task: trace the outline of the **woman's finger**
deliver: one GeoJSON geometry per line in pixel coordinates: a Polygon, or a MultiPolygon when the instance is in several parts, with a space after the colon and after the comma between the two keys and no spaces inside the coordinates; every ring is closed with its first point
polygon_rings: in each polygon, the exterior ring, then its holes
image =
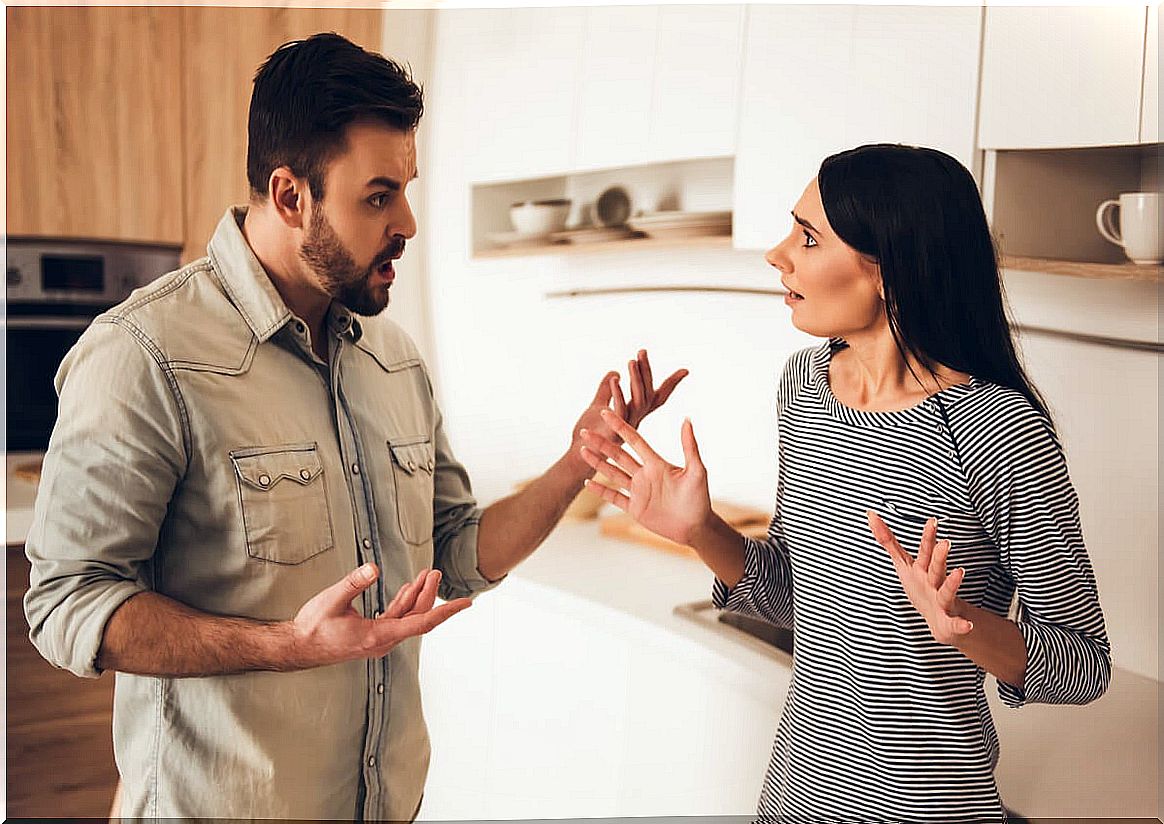
{"type": "Polygon", "coordinates": [[[604,461],[608,459],[630,476],[636,474],[643,467],[623,449],[608,440],[589,430],[584,429],[580,432],[584,445],[600,455],[604,461]]]}
{"type": "Polygon", "coordinates": [[[942,609],[948,613],[954,605],[958,589],[964,579],[965,572],[964,568],[956,568],[946,579],[938,590],[937,597],[938,604],[942,609]]]}
{"type": "Polygon", "coordinates": [[[657,461],[662,462],[662,458],[657,454],[634,428],[624,421],[617,418],[608,410],[602,410],[601,414],[605,422],[612,427],[617,434],[635,451],[641,462],[645,464],[649,461],[657,461]]]}
{"type": "Polygon", "coordinates": [[[631,476],[620,468],[602,458],[600,454],[584,445],[581,449],[582,456],[590,466],[607,479],[617,484],[620,489],[629,489],[631,484],[631,476]]]}
{"type": "Polygon", "coordinates": [[[681,439],[685,460],[686,468],[697,467],[703,466],[697,442],[694,434],[693,427],[689,418],[685,418],[681,430],[681,439]]]}
{"type": "Polygon", "coordinates": [[[868,523],[875,540],[893,556],[904,562],[907,568],[913,565],[913,559],[900,545],[892,531],[880,516],[871,510],[867,510],[866,514],[868,523]]]}
{"type": "Polygon", "coordinates": [[[916,562],[920,570],[927,571],[931,560],[936,538],[937,526],[937,520],[934,518],[929,518],[926,522],[922,535],[917,556],[916,562]]]}
{"type": "Polygon", "coordinates": [[[944,539],[936,544],[933,551],[933,556],[930,562],[928,579],[931,586],[937,590],[947,579],[946,571],[948,554],[951,547],[949,540],[944,539]]]}
{"type": "Polygon", "coordinates": [[[615,506],[625,512],[629,511],[630,498],[627,495],[612,488],[607,486],[596,479],[589,479],[584,482],[586,488],[598,495],[602,500],[615,506]]]}

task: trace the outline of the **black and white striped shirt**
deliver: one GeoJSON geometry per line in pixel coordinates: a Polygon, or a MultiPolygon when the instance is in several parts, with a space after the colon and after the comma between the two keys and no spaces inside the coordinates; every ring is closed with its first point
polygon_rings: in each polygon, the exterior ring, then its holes
{"type": "Polygon", "coordinates": [[[842,405],[827,384],[829,361],[846,344],[836,340],[795,354],[786,366],[777,395],[780,463],[775,513],[766,541],[747,540],[744,577],[733,590],[715,581],[715,605],[796,628],[793,674],[759,804],[761,818],[782,821],[999,821],[1005,816],[992,773],[1000,750],[984,691],[984,671],[956,649],[937,643],[905,594],[887,552],[872,539],[864,512],[879,512],[906,550],[916,552],[926,518],[939,517],[939,537],[952,541],[947,569],[966,568],[958,596],[1004,617],[1018,591],[1017,622],[1027,646],[1028,664],[1022,690],[999,681],[999,696],[1011,708],[1034,702],[1083,704],[1102,695],[1110,678],[1110,650],[1093,574],[1081,533],[1077,499],[1060,445],[1050,424],[1019,392],[983,381],[950,387],[907,411],[865,412],[842,405]]]}

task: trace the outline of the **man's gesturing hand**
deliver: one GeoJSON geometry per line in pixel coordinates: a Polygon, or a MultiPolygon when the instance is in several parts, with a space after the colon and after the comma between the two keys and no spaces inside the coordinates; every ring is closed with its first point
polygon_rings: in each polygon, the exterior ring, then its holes
{"type": "Polygon", "coordinates": [[[351,572],[338,582],[318,593],[303,606],[291,622],[293,658],[293,668],[300,669],[328,665],[350,660],[382,657],[403,640],[426,633],[472,604],[468,598],[462,598],[434,607],[441,573],[435,570],[424,570],[413,581],[402,586],[383,613],[375,618],[364,618],[352,605],[353,601],[377,579],[379,570],[370,562],[351,572]]]}

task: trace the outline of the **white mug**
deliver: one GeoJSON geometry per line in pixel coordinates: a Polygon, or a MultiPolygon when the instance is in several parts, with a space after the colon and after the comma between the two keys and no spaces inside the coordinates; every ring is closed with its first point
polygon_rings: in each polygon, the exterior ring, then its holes
{"type": "Polygon", "coordinates": [[[1096,211],[1096,225],[1101,235],[1110,242],[1123,247],[1126,255],[1136,264],[1155,264],[1164,262],[1164,234],[1161,230],[1161,192],[1133,192],[1120,194],[1118,200],[1105,200],[1096,211]],[[1113,213],[1118,207],[1119,213],[1118,228],[1113,213]]]}

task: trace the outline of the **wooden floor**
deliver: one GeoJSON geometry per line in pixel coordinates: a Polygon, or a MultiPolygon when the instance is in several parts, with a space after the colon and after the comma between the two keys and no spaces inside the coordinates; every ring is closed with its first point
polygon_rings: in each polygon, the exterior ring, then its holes
{"type": "Polygon", "coordinates": [[[7,650],[7,817],[106,818],[118,778],[113,756],[111,727],[113,676],[109,673],[98,679],[83,679],[55,668],[42,659],[28,640],[28,627],[21,602],[28,583],[29,565],[20,546],[6,548],[7,650]]]}

